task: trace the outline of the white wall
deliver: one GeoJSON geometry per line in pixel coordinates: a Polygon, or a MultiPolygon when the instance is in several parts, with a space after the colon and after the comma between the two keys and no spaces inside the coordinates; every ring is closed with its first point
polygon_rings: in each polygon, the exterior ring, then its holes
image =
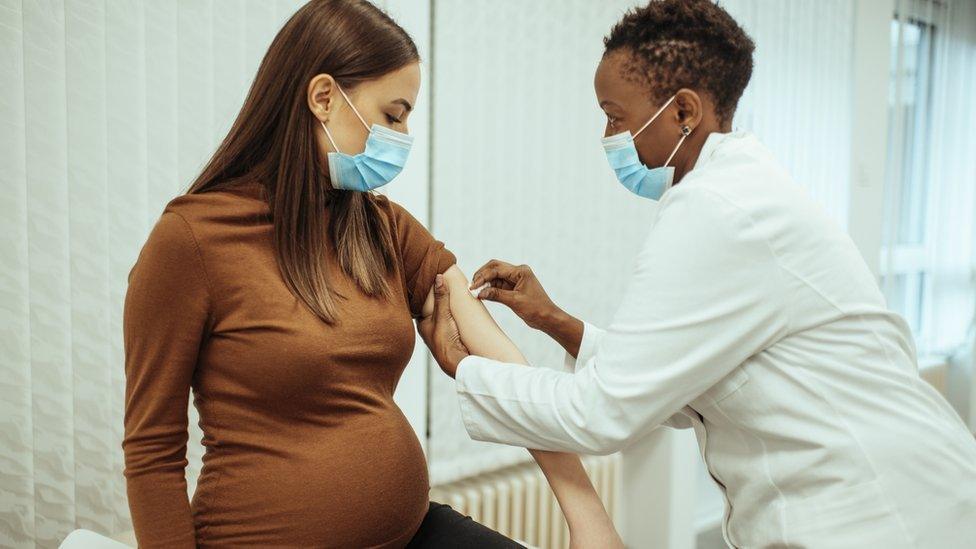
{"type": "Polygon", "coordinates": [[[798,182],[803,184],[841,226],[846,226],[849,208],[849,172],[852,117],[855,111],[851,96],[855,72],[852,65],[855,3],[848,0],[723,0],[721,4],[749,34],[756,44],[753,77],[742,98],[734,120],[736,126],[754,132],[789,170],[798,182]]]}
{"type": "Polygon", "coordinates": [[[851,91],[854,108],[850,127],[851,139],[851,161],[849,167],[852,183],[850,190],[850,212],[848,224],[849,232],[875,276],[879,275],[883,227],[884,180],[886,159],[890,45],[889,35],[894,6],[894,0],[861,0],[856,3],[854,55],[852,62],[854,80],[851,91]]]}

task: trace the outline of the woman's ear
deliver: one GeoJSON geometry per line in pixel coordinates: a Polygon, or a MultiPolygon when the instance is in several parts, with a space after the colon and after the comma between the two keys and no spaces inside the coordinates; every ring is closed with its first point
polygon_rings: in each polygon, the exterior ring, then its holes
{"type": "Polygon", "coordinates": [[[682,88],[676,93],[675,100],[677,116],[676,122],[680,126],[688,126],[692,131],[700,124],[704,116],[704,105],[702,99],[697,92],[686,88],[682,88]]]}
{"type": "Polygon", "coordinates": [[[313,115],[321,122],[326,122],[332,113],[335,104],[334,99],[337,87],[334,79],[331,75],[325,74],[318,74],[310,80],[307,92],[307,98],[308,106],[313,115]]]}

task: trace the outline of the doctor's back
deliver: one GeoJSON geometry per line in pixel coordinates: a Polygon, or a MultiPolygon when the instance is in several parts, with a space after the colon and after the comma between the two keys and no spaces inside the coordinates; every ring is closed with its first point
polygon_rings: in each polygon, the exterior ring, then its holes
{"type": "Polygon", "coordinates": [[[779,539],[794,547],[976,547],[976,440],[944,398],[919,376],[911,333],[903,319],[889,310],[875,280],[850,238],[790,176],[756,138],[748,133],[711,134],[694,169],[662,199],[655,230],[681,226],[680,218],[698,212],[727,220],[734,234],[724,236],[727,271],[700,274],[719,281],[699,291],[715,294],[714,309],[702,315],[738,314],[735,292],[762,292],[761,305],[745,311],[758,326],[769,327],[753,354],[686,407],[710,471],[727,496],[726,537],[737,546],[754,547],[779,539]]]}

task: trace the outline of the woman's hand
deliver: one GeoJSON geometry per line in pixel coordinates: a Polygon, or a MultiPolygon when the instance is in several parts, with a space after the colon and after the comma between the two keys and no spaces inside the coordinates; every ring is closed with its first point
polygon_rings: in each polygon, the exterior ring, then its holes
{"type": "Polygon", "coordinates": [[[516,266],[497,260],[492,260],[480,268],[474,275],[470,288],[474,289],[486,284],[489,286],[480,291],[477,297],[482,300],[499,302],[509,307],[529,326],[544,332],[555,340],[573,357],[577,356],[584,330],[583,322],[567,313],[554,304],[530,268],[525,265],[516,266]]]}
{"type": "Polygon", "coordinates": [[[450,294],[443,275],[437,274],[433,290],[434,298],[434,306],[432,314],[418,322],[418,330],[442,370],[451,377],[455,377],[458,365],[462,359],[470,355],[467,348],[462,342],[459,330],[450,308],[450,294]]]}
{"type": "Polygon", "coordinates": [[[475,272],[472,279],[471,290],[486,284],[489,285],[478,294],[479,299],[498,302],[508,306],[528,325],[536,329],[544,330],[550,320],[562,312],[552,301],[528,265],[517,266],[498,260],[491,260],[475,272]]]}

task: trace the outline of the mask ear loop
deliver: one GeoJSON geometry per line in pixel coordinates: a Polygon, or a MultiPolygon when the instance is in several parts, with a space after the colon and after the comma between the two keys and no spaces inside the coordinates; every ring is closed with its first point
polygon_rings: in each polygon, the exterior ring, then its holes
{"type": "Polygon", "coordinates": [[[684,141],[691,133],[691,129],[686,125],[682,125],[681,130],[682,136],[675,148],[664,164],[665,167],[667,167],[684,141]]]}
{"type": "MultiPolygon", "coordinates": [[[[371,128],[364,119],[350,100],[340,85],[336,81],[336,87],[347,103],[352,109],[354,113],[368,131],[371,132],[371,128]]],[[[335,151],[339,152],[338,148],[329,130],[323,121],[319,121],[323,128],[330,143],[335,151]]]]}
{"type": "Polygon", "coordinates": [[[368,132],[371,131],[370,125],[368,124],[358,111],[358,110],[349,99],[344,91],[340,85],[336,81],[336,87],[344,98],[347,103],[352,109],[361,122],[367,130],[368,132]]]}
{"type": "Polygon", "coordinates": [[[334,151],[339,152],[335,142],[329,130],[325,125],[324,121],[319,121],[334,151]]]}
{"type": "Polygon", "coordinates": [[[658,110],[632,137],[634,139],[642,132],[675,100],[676,96],[677,95],[673,96],[661,107],[658,110]]]}

